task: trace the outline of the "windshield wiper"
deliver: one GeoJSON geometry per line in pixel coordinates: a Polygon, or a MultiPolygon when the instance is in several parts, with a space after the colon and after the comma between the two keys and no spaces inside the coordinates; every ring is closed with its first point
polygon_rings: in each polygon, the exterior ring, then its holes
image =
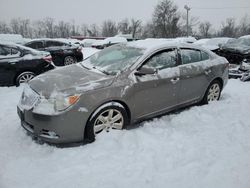
{"type": "Polygon", "coordinates": [[[81,63],[80,63],[82,67],[88,70],[90,70],[90,68],[85,66],[81,63]]]}
{"type": "Polygon", "coordinates": [[[106,70],[101,70],[97,68],[94,66],[92,68],[97,70],[102,73],[106,75],[110,75],[109,72],[105,71],[106,70]]]}

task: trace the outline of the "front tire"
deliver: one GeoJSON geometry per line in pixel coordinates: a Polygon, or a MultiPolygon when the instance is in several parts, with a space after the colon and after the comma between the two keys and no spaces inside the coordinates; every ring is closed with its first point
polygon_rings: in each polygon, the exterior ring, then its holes
{"type": "Polygon", "coordinates": [[[124,128],[128,125],[128,121],[129,122],[127,113],[124,107],[118,103],[116,103],[120,105],[113,105],[102,108],[101,107],[96,110],[93,114],[86,126],[85,131],[85,140],[88,142],[93,142],[98,134],[104,131],[108,132],[112,130],[112,129],[116,129],[120,130],[124,128]]]}
{"type": "Polygon", "coordinates": [[[218,101],[220,98],[222,89],[222,85],[218,80],[214,80],[209,86],[202,101],[202,104],[207,104],[213,101],[218,101]]]}

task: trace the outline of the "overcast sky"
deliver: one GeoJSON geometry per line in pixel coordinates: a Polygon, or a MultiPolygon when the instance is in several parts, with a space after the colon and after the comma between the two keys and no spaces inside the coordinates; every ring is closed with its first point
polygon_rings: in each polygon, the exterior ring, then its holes
{"type": "MultiPolygon", "coordinates": [[[[0,0],[0,21],[8,21],[12,18],[16,17],[27,18],[34,20],[40,19],[46,17],[51,17],[60,20],[69,21],[74,20],[78,24],[85,23],[90,24],[95,23],[99,24],[104,20],[109,19],[119,21],[126,17],[131,18],[135,18],[143,20],[145,22],[151,19],[154,8],[159,0],[0,0]]],[[[229,17],[234,17],[239,19],[248,13],[250,17],[250,0],[175,0],[174,3],[179,6],[179,11],[184,13],[185,11],[183,7],[186,4],[191,7],[190,15],[199,17],[200,21],[210,21],[216,28],[220,27],[222,21],[229,17]]]]}

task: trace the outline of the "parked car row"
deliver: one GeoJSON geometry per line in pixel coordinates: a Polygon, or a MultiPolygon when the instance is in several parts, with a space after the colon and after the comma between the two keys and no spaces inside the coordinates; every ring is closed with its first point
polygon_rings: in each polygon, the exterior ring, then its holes
{"type": "Polygon", "coordinates": [[[49,39],[38,39],[36,40],[32,40],[27,43],[23,45],[20,45],[13,43],[0,42],[0,86],[4,86],[19,85],[20,83],[27,82],[35,76],[42,73],[52,69],[56,66],[61,66],[73,64],[82,61],[83,59],[82,47],[57,40],[49,39]]]}

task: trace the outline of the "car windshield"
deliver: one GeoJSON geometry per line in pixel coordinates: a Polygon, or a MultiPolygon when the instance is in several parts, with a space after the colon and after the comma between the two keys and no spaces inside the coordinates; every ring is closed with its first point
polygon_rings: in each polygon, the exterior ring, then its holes
{"type": "Polygon", "coordinates": [[[133,64],[139,57],[141,57],[144,51],[143,49],[133,47],[129,47],[125,45],[116,45],[109,47],[97,53],[96,53],[82,62],[81,61],[82,66],[83,66],[89,69],[96,69],[106,74],[115,75],[119,72],[122,71],[133,64]]]}

